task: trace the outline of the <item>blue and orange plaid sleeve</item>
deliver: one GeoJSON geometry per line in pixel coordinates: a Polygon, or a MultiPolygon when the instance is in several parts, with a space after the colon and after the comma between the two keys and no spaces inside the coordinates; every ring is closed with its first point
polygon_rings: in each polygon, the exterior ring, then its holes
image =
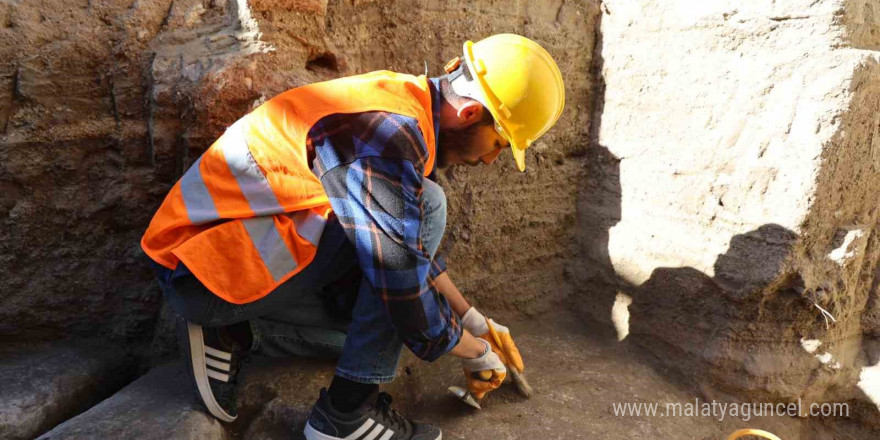
{"type": "Polygon", "coordinates": [[[434,278],[438,277],[441,274],[447,271],[447,267],[444,256],[440,254],[439,250],[431,264],[431,277],[434,278]]]}
{"type": "Polygon", "coordinates": [[[402,341],[420,358],[431,361],[448,352],[459,342],[462,330],[459,320],[444,297],[437,291],[432,274],[445,264],[441,261],[435,264],[420,241],[422,174],[426,149],[415,119],[387,113],[371,112],[354,115],[334,115],[319,122],[309,135],[316,155],[315,168],[336,215],[350,240],[355,246],[360,266],[373,291],[382,301],[402,341]]]}

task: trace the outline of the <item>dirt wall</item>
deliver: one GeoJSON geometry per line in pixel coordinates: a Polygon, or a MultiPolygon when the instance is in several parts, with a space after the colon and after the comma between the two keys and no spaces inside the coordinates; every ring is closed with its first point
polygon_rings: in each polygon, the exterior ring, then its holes
{"type": "Polygon", "coordinates": [[[586,258],[584,306],[600,320],[612,321],[612,311],[625,322],[615,323],[664,362],[701,385],[707,394],[726,393],[761,401],[861,401],[873,404],[856,385],[865,368],[877,361],[864,337],[876,332],[877,235],[880,177],[877,147],[880,124],[874,111],[880,96],[877,59],[876,44],[870,2],[805,1],[743,2],[636,2],[608,0],[602,3],[601,38],[596,51],[596,77],[601,93],[596,102],[586,188],[579,200],[579,221],[586,258]]]}
{"type": "Polygon", "coordinates": [[[510,155],[500,157],[501,165],[487,169],[455,170],[440,177],[448,193],[451,217],[445,245],[453,278],[476,302],[487,309],[533,312],[564,298],[573,291],[566,279],[566,262],[576,251],[574,205],[589,125],[592,84],[589,78],[597,4],[562,0],[470,2],[323,0],[155,0],[44,1],[0,2],[0,223],[0,276],[4,279],[0,304],[0,339],[27,340],[99,334],[118,339],[150,337],[160,304],[160,293],[137,243],[152,214],[172,184],[225,127],[261,101],[293,86],[382,68],[420,74],[440,75],[444,62],[459,54],[462,42],[501,32],[517,32],[541,42],[558,60],[567,84],[566,112],[555,129],[532,148],[526,175],[515,172],[510,155]]]}

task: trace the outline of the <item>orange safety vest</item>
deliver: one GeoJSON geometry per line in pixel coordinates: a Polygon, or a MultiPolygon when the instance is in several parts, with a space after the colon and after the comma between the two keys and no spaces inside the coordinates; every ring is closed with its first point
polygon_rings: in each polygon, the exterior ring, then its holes
{"type": "Polygon", "coordinates": [[[435,142],[431,108],[431,95],[426,77],[380,71],[305,86],[287,91],[266,102],[234,123],[191,167],[173,187],[154,216],[141,241],[142,249],[156,262],[172,270],[181,261],[212,292],[230,303],[243,304],[260,299],[307,266],[315,257],[319,240],[331,208],[320,181],[310,170],[305,136],[317,121],[330,114],[384,111],[416,118],[429,152],[423,175],[429,175],[435,163],[435,142]]]}

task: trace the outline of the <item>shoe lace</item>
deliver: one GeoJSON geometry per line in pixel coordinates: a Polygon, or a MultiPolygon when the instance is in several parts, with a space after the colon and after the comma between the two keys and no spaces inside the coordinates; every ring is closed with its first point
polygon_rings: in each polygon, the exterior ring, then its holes
{"type": "Polygon", "coordinates": [[[404,431],[408,425],[407,419],[394,409],[390,407],[393,400],[389,393],[380,392],[377,398],[377,402],[376,407],[385,418],[392,421],[396,427],[401,427],[404,431]]]}

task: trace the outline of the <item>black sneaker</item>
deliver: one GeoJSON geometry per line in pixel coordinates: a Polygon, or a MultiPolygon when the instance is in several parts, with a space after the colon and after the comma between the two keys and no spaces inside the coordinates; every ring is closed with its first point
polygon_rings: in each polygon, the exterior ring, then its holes
{"type": "Polygon", "coordinates": [[[177,335],[183,357],[186,361],[187,372],[200,399],[211,414],[221,421],[232,422],[237,418],[236,399],[236,382],[241,360],[242,351],[236,342],[223,340],[217,328],[204,328],[178,317],[177,335]]]}
{"type": "Polygon", "coordinates": [[[307,440],[442,440],[442,433],[439,428],[426,424],[409,421],[390,407],[392,399],[388,393],[376,392],[359,408],[349,413],[340,413],[333,408],[326,390],[322,388],[318,400],[313,407],[305,428],[304,433],[307,440]]]}

